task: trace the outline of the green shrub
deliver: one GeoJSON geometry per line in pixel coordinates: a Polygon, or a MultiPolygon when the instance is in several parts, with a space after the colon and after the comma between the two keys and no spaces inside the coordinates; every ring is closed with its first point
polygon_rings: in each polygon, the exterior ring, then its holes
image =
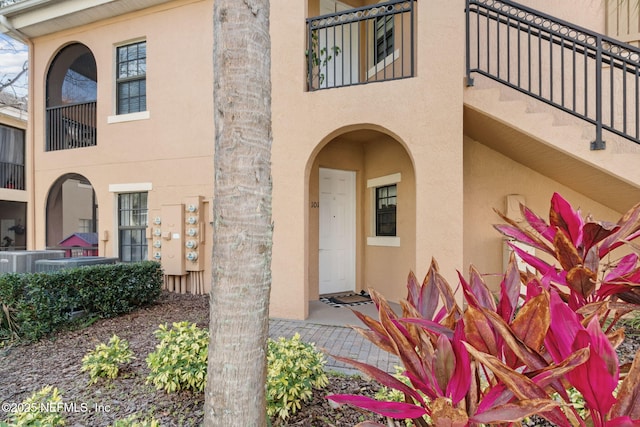
{"type": "Polygon", "coordinates": [[[13,317],[12,331],[6,321],[0,321],[0,339],[13,336],[16,330],[19,336],[25,340],[34,341],[64,327],[71,322],[71,312],[76,309],[82,309],[101,317],[110,317],[129,312],[140,306],[152,303],[160,296],[163,279],[160,263],[150,261],[145,261],[140,263],[90,266],[65,270],[49,273],[21,274],[0,274],[0,307],[6,307],[13,317]]]}
{"type": "Polygon", "coordinates": [[[163,274],[160,264],[154,261],[145,261],[134,263],[124,263],[113,265],[98,265],[88,268],[76,269],[78,291],[84,308],[103,317],[112,317],[133,311],[135,308],[153,303],[160,295],[163,282],[163,274]]]}
{"type": "Polygon", "coordinates": [[[173,323],[172,329],[168,329],[167,325],[160,325],[154,334],[160,341],[155,351],[149,354],[146,361],[151,372],[147,379],[148,383],[153,383],[157,389],[164,389],[169,393],[184,389],[196,391],[203,391],[206,383],[209,335],[207,330],[199,328],[194,323],[185,322],[173,323]]]}
{"type": "Polygon", "coordinates": [[[328,383],[328,379],[324,371],[325,360],[323,354],[317,351],[314,344],[305,343],[300,340],[300,336],[296,333],[292,339],[279,338],[277,341],[268,339],[267,400],[267,413],[270,418],[276,416],[284,420],[301,408],[301,403],[311,398],[313,388],[324,388],[328,383]]]}
{"type": "Polygon", "coordinates": [[[115,421],[111,427],[160,427],[160,423],[154,417],[146,418],[140,420],[138,414],[133,414],[124,419],[115,421]]]}
{"type": "Polygon", "coordinates": [[[89,385],[97,382],[99,378],[103,377],[109,379],[114,379],[118,375],[120,366],[134,359],[133,353],[129,348],[129,344],[127,340],[123,340],[114,334],[110,339],[108,344],[101,343],[97,345],[95,349],[91,351],[82,358],[82,372],[89,371],[90,377],[89,385]]]}
{"type": "Polygon", "coordinates": [[[62,399],[57,388],[47,386],[33,394],[19,405],[16,412],[11,413],[8,418],[8,425],[14,427],[48,426],[49,427],[63,426],[65,423],[63,416],[61,415],[62,411],[61,405],[63,405],[62,399]]]}

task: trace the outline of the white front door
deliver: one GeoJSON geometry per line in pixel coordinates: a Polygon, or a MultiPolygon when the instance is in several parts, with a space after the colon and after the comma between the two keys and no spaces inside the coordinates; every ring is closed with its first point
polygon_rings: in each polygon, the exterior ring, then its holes
{"type": "Polygon", "coordinates": [[[355,227],[356,223],[355,208],[355,172],[349,171],[320,168],[319,178],[319,294],[335,293],[355,290],[355,227]]]}

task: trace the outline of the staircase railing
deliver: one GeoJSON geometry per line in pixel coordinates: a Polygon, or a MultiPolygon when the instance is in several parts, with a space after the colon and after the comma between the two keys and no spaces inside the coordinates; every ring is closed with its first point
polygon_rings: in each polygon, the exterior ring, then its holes
{"type": "Polygon", "coordinates": [[[591,149],[604,149],[603,129],[640,144],[640,49],[608,37],[507,0],[467,0],[466,14],[467,40],[466,53],[467,85],[473,85],[472,73],[481,74],[591,123],[595,126],[595,138],[591,145],[591,149]]]}

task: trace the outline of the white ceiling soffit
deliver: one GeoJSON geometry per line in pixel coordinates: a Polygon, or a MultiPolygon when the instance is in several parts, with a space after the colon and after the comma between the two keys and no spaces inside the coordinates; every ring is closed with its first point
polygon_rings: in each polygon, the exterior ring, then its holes
{"type": "Polygon", "coordinates": [[[28,0],[0,9],[0,14],[5,16],[14,28],[30,38],[41,36],[106,19],[149,7],[169,2],[171,0],[28,0]]]}

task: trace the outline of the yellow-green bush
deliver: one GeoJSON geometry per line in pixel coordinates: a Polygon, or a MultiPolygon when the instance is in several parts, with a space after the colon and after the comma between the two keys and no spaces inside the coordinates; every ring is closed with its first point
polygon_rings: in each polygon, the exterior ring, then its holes
{"type": "Polygon", "coordinates": [[[184,389],[196,391],[203,391],[205,387],[207,367],[209,334],[206,329],[198,328],[195,323],[186,322],[173,323],[172,329],[168,329],[166,324],[160,326],[154,333],[160,341],[155,351],[149,354],[146,361],[151,372],[147,378],[147,382],[153,383],[157,389],[164,389],[169,393],[184,389]]]}
{"type": "Polygon", "coordinates": [[[64,417],[62,415],[63,404],[61,396],[57,388],[50,386],[46,386],[36,392],[16,407],[16,411],[11,413],[8,418],[8,426],[15,427],[32,427],[39,426],[56,427],[65,425],[64,417]]]}
{"type": "Polygon", "coordinates": [[[267,413],[269,417],[278,417],[284,420],[301,408],[301,403],[311,398],[313,388],[324,388],[328,383],[328,379],[324,371],[325,360],[323,354],[317,351],[314,344],[305,343],[300,340],[300,336],[296,333],[292,339],[280,338],[276,341],[271,339],[268,340],[267,398],[267,413]]]}
{"type": "Polygon", "coordinates": [[[109,379],[114,379],[118,375],[120,366],[129,362],[134,358],[133,352],[129,348],[129,344],[127,340],[120,339],[115,333],[110,339],[108,344],[102,343],[98,344],[95,349],[86,354],[83,358],[81,370],[84,372],[89,371],[90,378],[89,385],[97,382],[99,378],[103,377],[109,379]]]}

